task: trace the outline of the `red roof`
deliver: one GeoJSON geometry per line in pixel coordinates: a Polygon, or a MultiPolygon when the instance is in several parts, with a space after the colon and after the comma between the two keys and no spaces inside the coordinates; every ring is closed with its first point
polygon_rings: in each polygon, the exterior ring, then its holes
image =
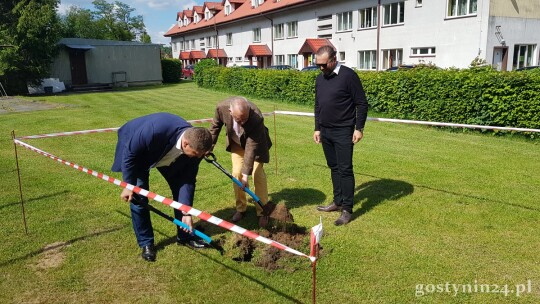
{"type": "Polygon", "coordinates": [[[218,10],[218,11],[223,9],[222,3],[220,2],[204,2],[203,7],[207,7],[210,10],[218,10]]]}
{"type": "Polygon", "coordinates": [[[183,13],[185,17],[191,18],[193,17],[192,10],[183,10],[183,13]]]}
{"type": "Polygon", "coordinates": [[[204,13],[203,6],[193,6],[193,11],[199,14],[203,14],[204,13]]]}
{"type": "Polygon", "coordinates": [[[190,58],[188,59],[202,59],[206,58],[206,53],[205,55],[204,51],[191,51],[190,54],[190,58]]]}
{"type": "Polygon", "coordinates": [[[184,60],[189,60],[190,58],[190,52],[188,51],[183,51],[185,52],[181,52],[179,56],[179,59],[184,60]]]}
{"type": "MultiPolygon", "coordinates": [[[[267,0],[262,4],[254,8],[251,7],[251,1],[245,1],[232,0],[231,3],[240,3],[236,9],[230,14],[226,16],[225,14],[225,10],[221,10],[208,20],[203,19],[197,23],[191,23],[188,25],[180,26],[176,25],[169,29],[164,36],[169,37],[192,31],[192,30],[201,29],[242,19],[248,17],[273,12],[290,7],[303,5],[304,4],[310,4],[314,2],[318,2],[318,0],[282,0],[278,2],[274,2],[274,0],[267,0]]],[[[202,6],[194,6],[190,13],[196,11],[201,14],[202,14],[202,6]],[[201,11],[197,11],[199,7],[201,11]]],[[[187,15],[188,17],[192,17],[192,15],[187,15]]],[[[184,11],[184,15],[186,15],[186,11],[184,11]]]]}
{"type": "Polygon", "coordinates": [[[223,49],[209,49],[206,58],[226,58],[228,57],[226,53],[223,49]]]}
{"type": "Polygon", "coordinates": [[[272,52],[266,44],[264,45],[250,45],[245,55],[245,57],[250,57],[255,56],[259,57],[264,56],[272,56],[272,52]]]}
{"type": "Polygon", "coordinates": [[[178,12],[177,15],[177,20],[176,18],[177,22],[179,20],[183,20],[184,13],[182,12],[178,12]]]}
{"type": "Polygon", "coordinates": [[[335,50],[335,48],[332,44],[328,39],[321,38],[318,38],[314,39],[306,39],[304,43],[298,53],[298,54],[309,53],[316,53],[319,48],[323,46],[328,45],[334,48],[335,50]]]}

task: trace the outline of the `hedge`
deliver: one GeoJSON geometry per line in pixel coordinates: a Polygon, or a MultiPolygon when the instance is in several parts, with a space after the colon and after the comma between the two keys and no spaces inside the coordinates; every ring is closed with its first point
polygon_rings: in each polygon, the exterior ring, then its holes
{"type": "Polygon", "coordinates": [[[162,58],[161,61],[162,73],[163,83],[176,83],[180,82],[182,75],[182,65],[180,60],[171,58],[162,58]]]}
{"type": "MultiPolygon", "coordinates": [[[[487,67],[481,67],[461,70],[450,69],[417,68],[403,71],[391,72],[379,72],[361,71],[357,72],[365,89],[370,109],[397,118],[445,122],[540,129],[540,69],[524,71],[500,72],[487,67]]],[[[276,70],[229,68],[217,66],[205,69],[204,75],[198,81],[199,86],[230,92],[236,94],[272,99],[290,103],[309,105],[314,105],[314,81],[319,72],[302,72],[294,70],[276,70]]]]}

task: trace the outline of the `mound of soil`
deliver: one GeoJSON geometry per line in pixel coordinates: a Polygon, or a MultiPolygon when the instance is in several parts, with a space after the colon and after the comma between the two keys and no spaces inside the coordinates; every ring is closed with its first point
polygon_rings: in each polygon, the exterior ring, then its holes
{"type": "Polygon", "coordinates": [[[263,208],[264,213],[269,215],[270,218],[275,220],[278,221],[286,223],[291,223],[294,221],[292,215],[289,210],[285,205],[281,203],[276,205],[276,204],[272,202],[268,202],[263,208]]]}

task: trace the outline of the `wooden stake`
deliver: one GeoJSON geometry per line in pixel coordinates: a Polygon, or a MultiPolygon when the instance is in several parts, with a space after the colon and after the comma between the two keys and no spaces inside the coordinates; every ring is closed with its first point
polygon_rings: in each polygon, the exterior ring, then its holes
{"type": "Polygon", "coordinates": [[[14,147],[16,162],[17,171],[19,187],[20,197],[20,198],[23,220],[26,235],[27,234],[28,234],[27,224],[25,214],[24,202],[23,198],[22,187],[20,171],[19,166],[17,149],[17,145],[15,142],[15,132],[13,129],[11,133],[14,146],[14,147]]]}

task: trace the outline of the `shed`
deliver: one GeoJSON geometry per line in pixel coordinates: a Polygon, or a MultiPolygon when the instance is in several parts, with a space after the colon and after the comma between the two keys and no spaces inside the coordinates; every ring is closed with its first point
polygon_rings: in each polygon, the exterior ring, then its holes
{"type": "Polygon", "coordinates": [[[64,38],[59,41],[60,51],[52,66],[51,73],[51,78],[57,78],[68,87],[92,85],[135,86],[140,85],[161,84],[162,80],[160,45],[129,41],[120,41],[74,38],[64,38]]]}

